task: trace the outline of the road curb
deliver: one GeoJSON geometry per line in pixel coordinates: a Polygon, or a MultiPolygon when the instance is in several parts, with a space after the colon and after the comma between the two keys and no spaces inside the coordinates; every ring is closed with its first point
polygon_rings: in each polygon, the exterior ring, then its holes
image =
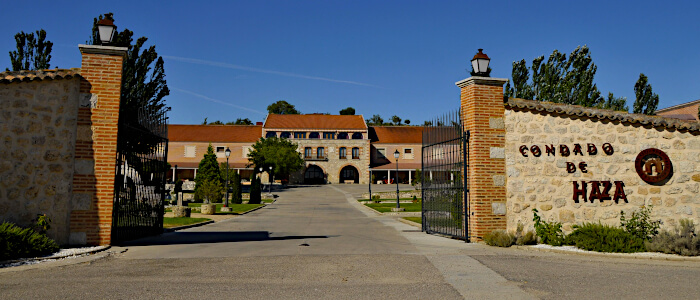
{"type": "Polygon", "coordinates": [[[512,248],[528,251],[534,251],[576,255],[615,258],[640,259],[644,259],[674,261],[687,261],[700,262],[700,257],[688,257],[677,255],[653,252],[631,253],[613,253],[589,251],[584,252],[561,249],[538,248],[530,246],[523,246],[513,245],[512,248]],[[641,253],[652,253],[655,255],[645,255],[641,253]]]}
{"type": "Polygon", "coordinates": [[[422,228],[422,225],[418,223],[403,219],[404,218],[398,218],[399,221],[408,225],[410,225],[418,228],[422,228]]]}
{"type": "Polygon", "coordinates": [[[26,258],[18,259],[14,260],[0,261],[0,268],[4,268],[8,265],[20,263],[20,264],[24,264],[37,261],[48,260],[56,260],[84,255],[90,255],[101,252],[105,251],[111,248],[109,244],[108,246],[101,246],[99,249],[83,252],[74,253],[62,255],[57,255],[38,257],[26,258]]]}

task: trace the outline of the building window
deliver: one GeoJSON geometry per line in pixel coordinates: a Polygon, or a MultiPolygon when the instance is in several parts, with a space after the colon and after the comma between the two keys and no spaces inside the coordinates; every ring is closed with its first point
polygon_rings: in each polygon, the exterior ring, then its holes
{"type": "Polygon", "coordinates": [[[306,133],[304,132],[295,132],[294,134],[294,138],[297,139],[305,139],[306,137],[306,133]]]}
{"type": "Polygon", "coordinates": [[[324,132],[323,134],[323,138],[326,139],[334,139],[335,137],[335,133],[328,132],[324,132]]]}
{"type": "Polygon", "coordinates": [[[216,146],[216,151],[217,155],[219,153],[224,153],[226,148],[225,146],[216,146]]]}
{"type": "Polygon", "coordinates": [[[280,134],[280,138],[290,138],[291,136],[290,132],[283,132],[280,134]]]}
{"type": "Polygon", "coordinates": [[[266,134],[266,138],[275,137],[277,136],[275,131],[268,131],[266,134]]]}
{"type": "Polygon", "coordinates": [[[359,149],[358,147],[354,147],[353,149],[352,147],[352,159],[359,159],[359,149]]]}
{"type": "Polygon", "coordinates": [[[348,133],[342,132],[340,133],[338,133],[337,139],[348,139],[348,133]]]}
{"type": "Polygon", "coordinates": [[[339,150],[339,159],[346,159],[346,147],[340,147],[339,150]]]}
{"type": "Polygon", "coordinates": [[[377,158],[381,159],[386,158],[386,148],[377,148],[377,158]]]}
{"type": "Polygon", "coordinates": [[[362,133],[356,132],[358,133],[353,133],[352,135],[352,139],[363,139],[363,137],[362,133]]]}
{"type": "Polygon", "coordinates": [[[184,157],[196,157],[196,146],[185,146],[185,150],[184,157]]]}
{"type": "Polygon", "coordinates": [[[312,154],[312,148],[310,147],[305,147],[304,152],[304,157],[307,159],[311,158],[312,154]]]}
{"type": "Polygon", "coordinates": [[[317,158],[320,159],[324,159],[325,157],[324,148],[322,147],[318,147],[317,150],[317,158]]]}
{"type": "Polygon", "coordinates": [[[242,149],[241,154],[242,152],[242,158],[248,158],[247,154],[248,155],[252,150],[252,147],[248,146],[243,146],[242,149]]]}
{"type": "Polygon", "coordinates": [[[404,153],[403,158],[406,159],[414,159],[414,156],[412,150],[414,149],[410,148],[404,148],[404,153]]]}
{"type": "Polygon", "coordinates": [[[309,136],[310,139],[318,139],[320,138],[320,134],[317,132],[311,132],[309,136]]]}

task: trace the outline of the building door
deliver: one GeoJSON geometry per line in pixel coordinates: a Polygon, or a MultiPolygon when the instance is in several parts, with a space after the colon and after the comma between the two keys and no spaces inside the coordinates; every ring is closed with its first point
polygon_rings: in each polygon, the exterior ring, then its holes
{"type": "Polygon", "coordinates": [[[307,184],[323,184],[325,183],[323,170],[319,167],[315,165],[310,165],[306,170],[304,174],[304,183],[307,184]]]}
{"type": "Polygon", "coordinates": [[[347,166],[342,169],[341,168],[340,177],[340,183],[343,183],[347,180],[351,180],[355,183],[359,183],[359,173],[355,167],[351,166],[347,166]]]}

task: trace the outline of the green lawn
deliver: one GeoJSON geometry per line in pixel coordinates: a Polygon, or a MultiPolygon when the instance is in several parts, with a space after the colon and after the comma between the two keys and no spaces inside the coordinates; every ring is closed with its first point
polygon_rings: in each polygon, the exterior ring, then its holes
{"type": "MultiPolygon", "coordinates": [[[[396,207],[396,203],[368,203],[370,204],[365,204],[366,206],[376,210],[376,211],[384,213],[385,212],[391,212],[391,208],[396,207]]],[[[400,203],[400,207],[405,208],[406,213],[407,212],[421,212],[421,203],[400,203]]]]}
{"type": "MultiPolygon", "coordinates": [[[[265,204],[229,204],[229,207],[233,208],[231,212],[221,212],[221,207],[223,207],[223,203],[217,203],[216,205],[216,209],[215,213],[218,214],[240,214],[246,212],[264,205],[265,204]]],[[[203,204],[201,203],[189,203],[188,206],[194,208],[198,208],[203,204]]]]}
{"type": "Polygon", "coordinates": [[[420,224],[422,224],[422,218],[420,217],[405,217],[401,218],[403,219],[420,224]]]}
{"type": "Polygon", "coordinates": [[[182,217],[176,218],[168,217],[164,217],[163,223],[163,227],[165,228],[169,228],[182,226],[187,225],[199,223],[211,220],[212,219],[204,218],[194,218],[182,217]]]}
{"type": "MultiPolygon", "coordinates": [[[[395,198],[380,198],[379,200],[383,201],[387,201],[391,200],[395,201],[397,199],[395,198]]],[[[360,199],[357,201],[364,202],[370,202],[374,200],[369,199],[360,199]]],[[[400,198],[399,201],[413,200],[413,198],[400,198]]],[[[419,201],[422,199],[419,197],[416,199],[419,201]]]]}

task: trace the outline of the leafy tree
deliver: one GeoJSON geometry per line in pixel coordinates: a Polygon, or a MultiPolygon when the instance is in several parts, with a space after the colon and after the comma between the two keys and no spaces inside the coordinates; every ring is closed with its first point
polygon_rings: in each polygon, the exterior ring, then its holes
{"type": "Polygon", "coordinates": [[[207,125],[208,123],[208,118],[205,117],[205,118],[201,125],[207,125]]]}
{"type": "Polygon", "coordinates": [[[261,185],[260,180],[256,175],[255,173],[251,175],[250,182],[251,180],[250,193],[249,204],[260,204],[261,202],[261,185]]]}
{"type": "Polygon", "coordinates": [[[218,120],[213,122],[212,122],[206,125],[224,125],[224,123],[222,121],[218,120]]]}
{"type": "Polygon", "coordinates": [[[22,31],[16,34],[15,37],[17,50],[9,52],[12,67],[12,71],[29,70],[36,70],[49,69],[53,43],[47,40],[46,39],[46,33],[43,28],[35,33],[26,33],[22,31]]]}
{"type": "MultiPolygon", "coordinates": [[[[127,48],[127,56],[124,61],[122,69],[123,74],[122,79],[120,114],[119,122],[134,128],[139,128],[149,131],[147,124],[143,124],[148,119],[167,119],[166,114],[170,109],[166,104],[164,99],[170,92],[165,79],[164,60],[156,51],[154,45],[142,50],[148,38],[140,36],[134,44],[132,31],[125,29],[115,34],[110,46],[127,48]],[[144,111],[149,114],[150,118],[143,118],[144,111]]],[[[104,18],[114,20],[111,12],[94,19],[91,39],[87,44],[101,45],[97,25],[98,21],[104,18]]],[[[143,140],[142,146],[148,151],[153,146],[153,142],[143,140]]],[[[138,136],[135,132],[132,136],[138,136]]]]}
{"type": "Polygon", "coordinates": [[[555,49],[545,63],[544,56],[534,58],[532,65],[532,84],[528,82],[529,74],[524,60],[513,63],[512,78],[513,86],[508,83],[506,87],[506,95],[510,97],[522,98],[560,103],[579,105],[589,107],[595,107],[604,101],[597,87],[593,82],[597,67],[592,61],[589,48],[585,46],[578,46],[568,57],[555,49]]]}
{"type": "Polygon", "coordinates": [[[268,113],[273,114],[299,114],[301,113],[297,110],[296,110],[295,106],[283,100],[281,100],[272,104],[267,107],[268,113]]]}
{"type": "Polygon", "coordinates": [[[200,199],[204,200],[206,204],[217,202],[222,199],[223,193],[223,189],[220,182],[212,180],[205,180],[197,183],[195,195],[200,197],[200,199]]]}
{"type": "Polygon", "coordinates": [[[633,113],[639,113],[649,115],[653,115],[655,112],[659,102],[659,96],[652,91],[652,86],[648,82],[648,78],[641,72],[639,78],[635,84],[634,88],[636,99],[633,105],[633,113]]]}
{"type": "Polygon", "coordinates": [[[340,110],[339,113],[341,115],[355,115],[355,109],[351,107],[347,107],[347,108],[340,110]]]}
{"type": "Polygon", "coordinates": [[[616,111],[623,111],[627,112],[628,111],[628,107],[626,104],[626,100],[628,100],[624,97],[615,97],[612,92],[609,92],[608,95],[607,100],[598,104],[596,107],[599,108],[608,109],[616,111]]]}
{"type": "Polygon", "coordinates": [[[366,120],[366,121],[368,124],[369,125],[382,125],[384,124],[384,120],[377,114],[376,114],[371,117],[371,118],[366,120]]]}
{"type": "MultiPolygon", "coordinates": [[[[198,167],[197,174],[195,180],[196,183],[195,188],[195,200],[202,200],[204,195],[199,191],[202,183],[207,181],[221,185],[222,179],[220,170],[216,155],[210,142],[207,151],[203,158],[200,162],[198,167]]],[[[222,195],[219,195],[219,199],[220,199],[222,195]]]]}
{"type": "Polygon", "coordinates": [[[404,122],[406,125],[410,125],[411,121],[409,119],[405,119],[404,122]]]}
{"type": "Polygon", "coordinates": [[[257,169],[261,167],[266,171],[272,165],[274,174],[279,174],[284,176],[288,175],[292,172],[300,170],[304,165],[304,161],[297,150],[299,146],[287,139],[275,137],[261,138],[252,145],[252,149],[248,154],[249,163],[257,169]]]}
{"type": "Polygon", "coordinates": [[[424,121],[423,126],[432,126],[433,122],[432,124],[432,121],[424,121]]]}
{"type": "Polygon", "coordinates": [[[391,119],[394,125],[401,125],[401,120],[403,120],[399,117],[395,115],[391,117],[391,119]]]}
{"type": "Polygon", "coordinates": [[[253,122],[247,118],[243,119],[239,118],[238,117],[234,123],[234,125],[253,125],[253,122]]]}

